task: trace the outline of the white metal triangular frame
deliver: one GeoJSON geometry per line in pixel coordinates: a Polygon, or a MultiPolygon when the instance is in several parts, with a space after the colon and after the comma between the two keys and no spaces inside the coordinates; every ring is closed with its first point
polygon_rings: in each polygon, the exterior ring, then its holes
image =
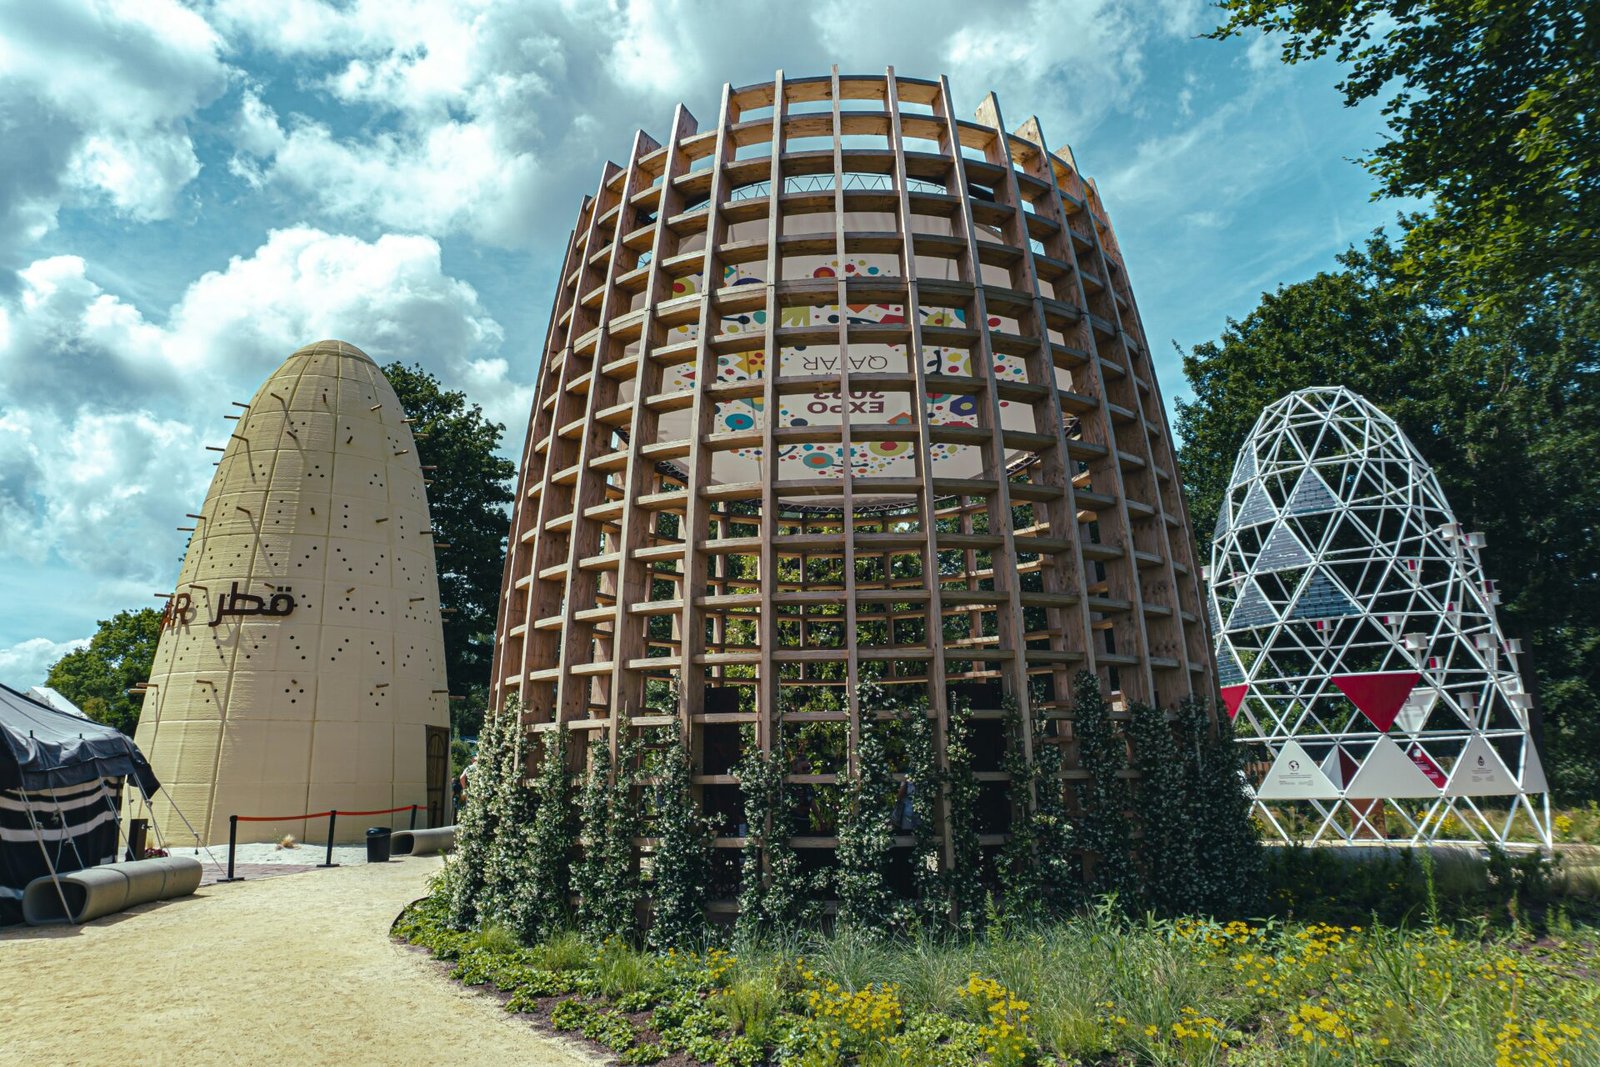
{"type": "Polygon", "coordinates": [[[1322,770],[1297,741],[1290,740],[1281,749],[1257,791],[1257,796],[1264,800],[1296,800],[1337,799],[1341,794],[1340,789],[1322,770]]]}
{"type": "Polygon", "coordinates": [[[1304,568],[1310,565],[1312,557],[1287,524],[1280,521],[1271,531],[1262,545],[1254,571],[1260,573],[1304,568]]]}
{"type": "Polygon", "coordinates": [[[1343,789],[1345,798],[1364,800],[1437,798],[1441,791],[1392,738],[1382,735],[1362,762],[1356,773],[1343,789]]]}
{"type": "MultiPolygon", "coordinates": [[[[1417,671],[1422,690],[1434,692],[1429,709],[1403,713],[1392,732],[1420,744],[1430,760],[1448,769],[1476,742],[1522,754],[1513,790],[1494,798],[1442,795],[1436,787],[1424,812],[1411,803],[1353,804],[1341,797],[1308,801],[1318,820],[1312,838],[1360,836],[1386,809],[1413,841],[1448,839],[1458,822],[1466,840],[1503,842],[1519,812],[1525,813],[1543,843],[1550,843],[1549,805],[1542,765],[1529,737],[1523,685],[1494,611],[1495,595],[1484,577],[1479,549],[1465,536],[1430,468],[1396,424],[1366,400],[1343,387],[1317,387],[1293,392],[1265,408],[1239,453],[1214,536],[1209,597],[1222,626],[1216,635],[1218,660],[1242,665],[1252,694],[1237,723],[1241,742],[1264,745],[1275,763],[1289,744],[1313,737],[1362,752],[1383,736],[1331,684],[1332,675],[1360,671],[1417,671]],[[1304,569],[1260,561],[1282,530],[1294,537],[1310,558],[1304,569]]],[[[1279,817],[1263,797],[1257,809],[1279,833],[1295,821],[1279,817]]]]}
{"type": "Polygon", "coordinates": [[[1471,739],[1457,761],[1445,790],[1446,795],[1454,797],[1505,795],[1515,790],[1518,783],[1516,775],[1507,767],[1485,738],[1479,735],[1471,739]]]}

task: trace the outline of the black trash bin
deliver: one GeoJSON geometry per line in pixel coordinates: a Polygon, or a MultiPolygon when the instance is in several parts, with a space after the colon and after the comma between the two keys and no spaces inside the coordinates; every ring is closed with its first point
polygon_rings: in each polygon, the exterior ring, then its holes
{"type": "Polygon", "coordinates": [[[366,836],[367,862],[388,862],[391,857],[391,830],[386,827],[375,827],[367,829],[366,836]]]}
{"type": "Polygon", "coordinates": [[[129,861],[135,861],[144,859],[148,832],[148,819],[133,818],[129,820],[129,825],[127,835],[127,851],[125,859],[129,861]]]}

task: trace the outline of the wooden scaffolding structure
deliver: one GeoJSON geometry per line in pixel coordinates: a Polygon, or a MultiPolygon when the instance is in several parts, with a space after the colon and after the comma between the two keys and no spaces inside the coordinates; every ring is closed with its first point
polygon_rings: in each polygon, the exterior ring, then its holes
{"type": "MultiPolygon", "coordinates": [[[[1070,718],[1069,679],[1082,669],[1097,673],[1105,690],[1164,706],[1216,691],[1192,538],[1156,375],[1117,243],[1094,184],[1081,175],[1069,150],[1049,151],[1037,118],[1008,133],[992,93],[971,121],[956,117],[947,82],[886,75],[789,78],[723,91],[716,123],[704,131],[681,105],[664,145],[640,131],[625,165],[608,164],[578,213],[551,316],[514,506],[494,665],[494,705],[516,696],[530,729],[608,730],[613,746],[632,729],[680,722],[689,739],[702,791],[734,791],[726,741],[748,723],[765,750],[788,724],[836,721],[848,735],[847,766],[790,779],[826,785],[853,769],[864,681],[911,687],[927,702],[941,753],[951,684],[962,685],[979,718],[998,718],[1004,693],[1024,717],[1070,718]]],[[[738,847],[731,823],[718,845],[738,847]]]]}

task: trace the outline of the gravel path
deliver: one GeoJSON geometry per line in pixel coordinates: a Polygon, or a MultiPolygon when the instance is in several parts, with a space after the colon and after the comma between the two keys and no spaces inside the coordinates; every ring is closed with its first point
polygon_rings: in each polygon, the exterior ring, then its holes
{"type": "Polygon", "coordinates": [[[149,1065],[206,1064],[482,1064],[536,1067],[591,1067],[604,1062],[501,1011],[498,1000],[451,984],[426,955],[390,941],[387,930],[402,906],[424,893],[426,878],[441,865],[435,856],[203,887],[195,896],[136,908],[80,927],[6,928],[0,932],[0,983],[5,1005],[0,1065],[26,1067],[95,1062],[149,1065]]]}

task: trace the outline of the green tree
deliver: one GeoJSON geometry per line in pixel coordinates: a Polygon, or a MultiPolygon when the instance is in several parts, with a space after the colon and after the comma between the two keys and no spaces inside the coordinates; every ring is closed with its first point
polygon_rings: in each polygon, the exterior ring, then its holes
{"type": "Polygon", "coordinates": [[[1228,21],[1210,35],[1221,39],[1254,30],[1279,36],[1283,61],[1291,64],[1331,54],[1348,68],[1340,87],[1349,106],[1380,98],[1390,135],[1361,162],[1378,179],[1381,195],[1430,199],[1433,214],[1413,221],[1405,245],[1410,265],[1438,277],[1456,306],[1505,310],[1545,297],[1549,287],[1591,271],[1600,257],[1600,122],[1595,121],[1600,92],[1600,29],[1593,4],[1573,0],[1219,0],[1228,21]]]}
{"type": "Polygon", "coordinates": [[[1195,399],[1178,403],[1183,475],[1201,544],[1207,543],[1238,448],[1264,405],[1297,387],[1340,383],[1360,393],[1394,418],[1433,467],[1459,519],[1489,536],[1484,565],[1503,590],[1502,620],[1513,635],[1525,637],[1546,717],[1545,745],[1555,786],[1571,799],[1600,795],[1600,548],[1592,534],[1600,520],[1600,465],[1583,461],[1600,447],[1600,303],[1579,279],[1552,284],[1546,298],[1522,311],[1490,311],[1469,322],[1445,286],[1402,285],[1397,253],[1381,237],[1340,257],[1343,268],[1264,295],[1259,306],[1241,321],[1229,321],[1221,340],[1197,346],[1183,361],[1195,399]]]}
{"type": "Polygon", "coordinates": [[[468,698],[455,704],[456,727],[460,733],[475,734],[481,723],[491,664],[508,524],[506,505],[514,498],[508,484],[517,472],[514,463],[495,454],[506,427],[485,418],[479,405],[469,405],[463,392],[444,389],[438,379],[421,367],[394,362],[383,368],[418,436],[418,456],[425,467],[433,467],[428,494],[432,524],[440,547],[437,556],[448,680],[452,692],[468,698]]]}
{"type": "Polygon", "coordinates": [[[141,709],[140,699],[129,695],[129,688],[149,679],[161,629],[162,613],[154,608],[120,611],[109,620],[101,620],[88,645],[68,653],[50,668],[46,684],[58,691],[92,718],[131,735],[137,725],[141,709]]]}

